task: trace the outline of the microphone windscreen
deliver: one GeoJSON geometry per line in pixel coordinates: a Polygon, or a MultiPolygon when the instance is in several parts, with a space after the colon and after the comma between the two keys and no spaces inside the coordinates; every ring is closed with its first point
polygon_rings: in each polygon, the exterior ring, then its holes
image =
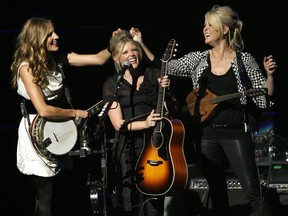
{"type": "Polygon", "coordinates": [[[130,62],[129,61],[125,61],[123,64],[123,67],[127,67],[130,68],[131,66],[130,62]]]}

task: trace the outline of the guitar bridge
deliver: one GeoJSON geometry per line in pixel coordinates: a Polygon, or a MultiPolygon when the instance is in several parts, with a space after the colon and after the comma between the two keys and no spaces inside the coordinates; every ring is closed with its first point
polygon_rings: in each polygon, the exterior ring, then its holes
{"type": "Polygon", "coordinates": [[[147,163],[152,166],[157,166],[164,163],[162,162],[164,161],[152,160],[148,160],[147,163]]]}

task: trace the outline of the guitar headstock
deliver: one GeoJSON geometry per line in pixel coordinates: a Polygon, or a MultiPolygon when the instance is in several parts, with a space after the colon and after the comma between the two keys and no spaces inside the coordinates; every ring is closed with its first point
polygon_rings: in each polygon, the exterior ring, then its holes
{"type": "Polygon", "coordinates": [[[165,51],[162,57],[162,62],[168,62],[171,58],[175,56],[175,52],[177,51],[176,46],[177,48],[178,44],[176,44],[176,40],[174,39],[170,39],[167,46],[165,51]]]}

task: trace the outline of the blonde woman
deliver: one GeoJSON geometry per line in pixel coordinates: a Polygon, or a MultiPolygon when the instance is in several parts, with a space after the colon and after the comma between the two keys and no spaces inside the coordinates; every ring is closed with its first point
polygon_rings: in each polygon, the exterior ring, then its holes
{"type": "Polygon", "coordinates": [[[259,107],[264,109],[268,108],[273,104],[270,100],[273,93],[273,74],[278,66],[271,55],[264,58],[264,66],[266,74],[264,76],[257,63],[251,54],[243,51],[244,45],[241,36],[241,32],[243,24],[238,15],[231,7],[215,5],[205,14],[205,18],[203,30],[204,42],[211,47],[209,50],[191,52],[178,59],[172,59],[168,64],[168,75],[173,76],[191,78],[193,84],[193,88],[199,93],[199,98],[205,100],[206,94],[200,95],[202,90],[204,93],[207,90],[218,96],[241,92],[240,96],[220,103],[215,111],[204,122],[200,114],[208,114],[201,110],[201,105],[198,111],[192,112],[196,120],[201,123],[201,140],[197,145],[203,172],[208,181],[214,215],[221,216],[225,216],[232,215],[228,200],[226,178],[224,171],[227,166],[231,166],[240,182],[246,196],[249,201],[254,215],[262,215],[262,197],[252,140],[248,128],[247,113],[245,108],[247,100],[245,91],[251,89],[258,89],[263,87],[267,88],[267,93],[253,98],[253,102],[259,107]]]}
{"type": "Polygon", "coordinates": [[[133,39],[128,31],[123,30],[118,34],[114,35],[110,40],[110,48],[112,57],[117,71],[121,71],[125,64],[131,65],[123,72],[123,79],[119,84],[119,74],[117,73],[107,79],[103,87],[103,100],[106,102],[112,101],[112,105],[108,113],[110,119],[116,133],[116,136],[119,140],[119,144],[116,150],[118,159],[119,159],[121,168],[121,185],[121,193],[119,199],[124,211],[122,215],[142,215],[141,209],[137,208],[145,205],[144,211],[146,216],[158,216],[163,215],[163,197],[158,197],[158,199],[147,199],[141,201],[140,192],[136,189],[134,171],[136,163],[139,158],[144,145],[144,133],[146,129],[154,127],[157,121],[161,120],[159,114],[155,112],[157,101],[159,84],[163,87],[167,87],[171,84],[168,76],[164,76],[160,80],[160,69],[147,66],[146,61],[143,61],[143,51],[141,45],[133,39]],[[126,121],[146,114],[149,115],[124,125],[126,121]]]}

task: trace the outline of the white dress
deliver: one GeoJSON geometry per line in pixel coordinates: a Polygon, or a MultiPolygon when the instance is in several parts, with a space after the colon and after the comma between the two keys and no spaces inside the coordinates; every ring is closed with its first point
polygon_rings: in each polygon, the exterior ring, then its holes
{"type": "MultiPolygon", "coordinates": [[[[17,166],[20,172],[27,175],[35,175],[44,177],[48,177],[55,176],[59,170],[56,162],[52,162],[41,156],[37,152],[34,148],[30,138],[29,130],[29,126],[27,118],[22,117],[19,125],[18,132],[17,155],[17,166]]],[[[42,91],[44,95],[46,100],[51,100],[59,98],[61,94],[63,85],[62,78],[62,74],[58,72],[52,72],[50,76],[48,76],[49,85],[42,91]]],[[[18,74],[17,83],[18,85],[17,89],[17,93],[29,101],[30,99],[23,82],[19,75],[19,71],[21,67],[29,64],[26,62],[22,62],[18,70],[18,74]]],[[[32,123],[34,117],[37,115],[33,114],[29,114],[29,117],[32,123]]]]}

